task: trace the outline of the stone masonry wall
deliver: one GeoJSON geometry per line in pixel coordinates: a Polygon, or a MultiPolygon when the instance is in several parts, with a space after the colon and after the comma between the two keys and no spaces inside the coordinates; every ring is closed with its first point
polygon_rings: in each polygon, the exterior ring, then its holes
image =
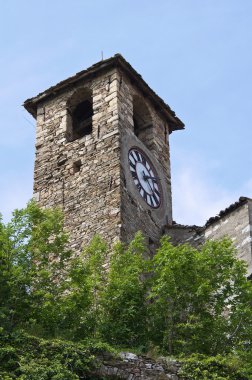
{"type": "Polygon", "coordinates": [[[172,222],[172,209],[169,150],[169,127],[166,121],[162,118],[149,100],[144,97],[135,84],[129,80],[126,74],[116,68],[77,84],[73,84],[62,92],[49,98],[38,105],[37,119],[36,154],[34,176],[34,196],[43,207],[59,206],[63,211],[65,216],[65,227],[69,231],[71,239],[71,246],[75,251],[80,251],[82,245],[88,243],[94,234],[98,233],[111,243],[119,238],[124,241],[130,241],[139,229],[148,237],[151,244],[157,242],[161,236],[164,225],[172,222]],[[161,206],[157,209],[153,209],[146,204],[132,184],[132,180],[128,165],[128,151],[133,145],[141,148],[153,163],[158,172],[163,190],[161,206]],[[67,138],[71,116],[68,108],[69,100],[80,90],[87,93],[91,91],[93,103],[92,134],[80,138],[70,142],[67,138]],[[133,96],[141,98],[148,108],[152,121],[152,141],[150,149],[134,135],[133,110],[133,96]]]}
{"type": "Polygon", "coordinates": [[[80,251],[82,244],[88,242],[95,233],[102,235],[107,241],[112,242],[120,236],[120,163],[117,94],[118,80],[115,68],[103,75],[71,88],[56,97],[39,104],[37,115],[36,151],[34,175],[34,196],[43,207],[59,206],[64,212],[66,229],[70,232],[71,240],[71,245],[76,251],[80,251]],[[93,90],[93,129],[92,134],[70,142],[66,138],[67,125],[69,116],[66,107],[68,100],[77,89],[83,87],[93,90]],[[77,161],[81,169],[75,173],[74,165],[77,161]]]}
{"type": "Polygon", "coordinates": [[[248,266],[248,276],[251,276],[252,272],[252,200],[240,198],[239,202],[232,205],[227,209],[221,212],[219,216],[211,218],[204,227],[176,225],[167,225],[164,231],[166,235],[170,236],[171,240],[174,245],[188,243],[197,248],[201,246],[206,240],[211,239],[215,240],[220,239],[226,236],[232,239],[234,245],[237,250],[237,257],[245,261],[248,266]]]}
{"type": "Polygon", "coordinates": [[[174,245],[183,244],[187,243],[196,248],[197,248],[202,244],[205,242],[204,232],[204,228],[203,227],[193,226],[187,226],[176,224],[174,225],[167,225],[165,228],[164,233],[170,237],[171,241],[174,245]]]}
{"type": "Polygon", "coordinates": [[[225,236],[229,236],[232,240],[237,250],[238,254],[238,258],[244,260],[248,265],[248,274],[250,275],[252,272],[251,240],[251,221],[248,216],[251,215],[251,202],[248,202],[234,210],[228,214],[222,217],[217,221],[210,224],[206,226],[204,234],[205,239],[219,239],[225,236]]]}
{"type": "Polygon", "coordinates": [[[138,356],[132,353],[128,353],[124,352],[119,355],[119,357],[115,357],[108,353],[105,353],[97,359],[97,369],[93,372],[93,376],[97,376],[117,379],[134,380],[146,379],[147,380],[183,380],[179,375],[179,371],[181,366],[176,360],[169,360],[166,358],[161,358],[157,360],[154,360],[145,356],[138,356]]]}
{"type": "Polygon", "coordinates": [[[170,176],[169,141],[168,124],[162,119],[149,101],[141,94],[133,83],[129,81],[125,75],[121,74],[118,94],[119,126],[121,137],[121,189],[122,231],[121,236],[122,240],[129,241],[139,229],[143,232],[145,236],[149,238],[149,243],[154,243],[158,241],[162,233],[163,226],[172,221],[171,181],[170,176]],[[136,146],[142,150],[152,162],[157,169],[161,178],[161,182],[164,193],[161,207],[158,209],[153,209],[147,205],[135,189],[135,185],[131,185],[132,179],[129,172],[128,161],[128,151],[132,146],[136,146]],[[151,149],[147,149],[144,143],[137,138],[134,133],[133,110],[133,96],[141,97],[151,114],[153,130],[153,142],[151,149]]]}

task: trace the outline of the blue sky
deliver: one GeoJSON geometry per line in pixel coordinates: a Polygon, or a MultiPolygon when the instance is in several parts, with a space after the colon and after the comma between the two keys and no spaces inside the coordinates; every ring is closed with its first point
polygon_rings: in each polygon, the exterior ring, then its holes
{"type": "Polygon", "coordinates": [[[147,0],[45,0],[41,1],[23,0],[0,0],[1,9],[0,20],[0,128],[1,132],[0,147],[0,194],[0,210],[6,222],[9,218],[12,210],[24,206],[32,194],[35,126],[35,121],[22,107],[23,101],[100,60],[102,50],[105,59],[118,52],[122,54],[147,82],[170,106],[185,124],[186,130],[172,133],[170,141],[171,149],[174,219],[179,223],[202,224],[208,218],[238,199],[240,195],[252,197],[252,158],[251,151],[252,129],[252,73],[252,0],[147,0]]]}

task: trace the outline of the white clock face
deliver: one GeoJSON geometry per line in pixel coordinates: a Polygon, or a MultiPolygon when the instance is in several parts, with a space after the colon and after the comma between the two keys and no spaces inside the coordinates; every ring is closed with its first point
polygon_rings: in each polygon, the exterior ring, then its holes
{"type": "Polygon", "coordinates": [[[150,207],[155,208],[159,208],[161,201],[161,189],[157,175],[155,169],[151,163],[144,154],[143,152],[136,148],[131,148],[128,155],[130,170],[134,182],[140,194],[145,201],[150,207]]]}

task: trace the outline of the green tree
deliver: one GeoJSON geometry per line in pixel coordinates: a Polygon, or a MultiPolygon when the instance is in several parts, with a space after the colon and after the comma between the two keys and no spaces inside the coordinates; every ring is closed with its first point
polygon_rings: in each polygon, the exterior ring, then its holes
{"type": "Polygon", "coordinates": [[[173,246],[167,238],[163,238],[161,244],[153,260],[153,278],[150,296],[150,307],[149,305],[151,339],[170,354],[184,353],[189,354],[195,352],[214,355],[220,353],[229,352],[251,338],[252,308],[251,310],[252,284],[246,280],[246,267],[244,263],[236,258],[234,249],[230,241],[226,239],[219,241],[208,241],[199,251],[188,245],[173,246]]]}
{"type": "Polygon", "coordinates": [[[24,320],[23,310],[28,310],[30,305],[27,296],[27,287],[30,282],[27,275],[29,264],[24,255],[18,255],[15,249],[14,243],[10,237],[11,233],[10,230],[10,226],[6,227],[0,220],[0,326],[6,329],[10,329],[18,322],[24,320]]]}
{"type": "Polygon", "coordinates": [[[101,327],[103,332],[104,339],[110,343],[118,345],[131,346],[144,345],[146,341],[147,311],[146,303],[147,281],[146,274],[148,270],[148,261],[144,257],[146,250],[142,234],[138,232],[127,249],[123,244],[119,243],[115,248],[110,260],[110,268],[108,276],[108,283],[104,290],[102,299],[104,314],[103,323],[101,327]]]}
{"type": "Polygon", "coordinates": [[[0,224],[0,267],[1,275],[0,306],[0,316],[2,325],[6,328],[10,329],[18,325],[30,324],[39,325],[51,333],[56,330],[59,322],[61,320],[60,311],[61,300],[64,294],[67,283],[63,281],[65,274],[65,269],[69,260],[71,253],[67,247],[68,239],[67,235],[63,229],[63,216],[60,210],[40,209],[32,200],[25,209],[14,211],[12,221],[6,225],[0,224]]]}
{"type": "Polygon", "coordinates": [[[98,339],[102,318],[102,310],[101,299],[103,290],[106,285],[106,275],[107,277],[106,265],[108,253],[108,249],[106,243],[98,236],[94,236],[89,245],[85,248],[80,256],[72,260],[69,276],[69,291],[64,300],[64,327],[69,332],[71,339],[78,339],[91,338],[98,339]]]}

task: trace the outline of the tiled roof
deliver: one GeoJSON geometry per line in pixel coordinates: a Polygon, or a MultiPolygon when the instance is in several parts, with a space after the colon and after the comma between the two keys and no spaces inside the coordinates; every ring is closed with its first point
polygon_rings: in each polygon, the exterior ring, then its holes
{"type": "Polygon", "coordinates": [[[205,225],[205,227],[207,227],[213,223],[218,221],[223,217],[227,215],[241,206],[252,200],[251,198],[245,197],[241,196],[238,201],[232,204],[228,207],[225,209],[220,211],[218,215],[215,216],[208,219],[205,225]]]}

